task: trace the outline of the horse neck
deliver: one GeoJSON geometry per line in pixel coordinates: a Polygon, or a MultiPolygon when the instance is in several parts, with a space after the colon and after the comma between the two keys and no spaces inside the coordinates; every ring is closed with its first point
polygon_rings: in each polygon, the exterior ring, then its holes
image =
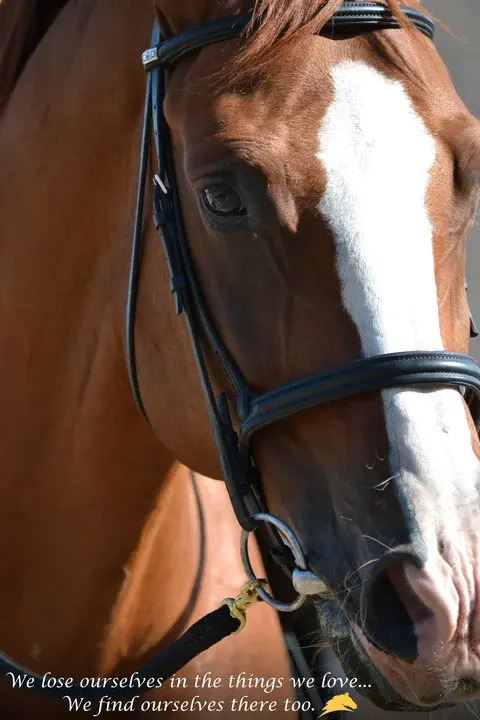
{"type": "Polygon", "coordinates": [[[22,70],[44,33],[53,21],[55,17],[68,0],[6,0],[0,4],[0,76],[2,80],[0,87],[0,114],[4,108],[22,70]]]}
{"type": "MultiPolygon", "coordinates": [[[[183,560],[176,590],[188,592],[196,569],[196,508],[186,474],[173,471],[173,458],[158,441],[134,405],[126,377],[123,340],[123,320],[134,191],[144,80],[139,58],[151,25],[151,8],[147,2],[143,11],[133,2],[71,4],[53,26],[22,75],[3,116],[0,137],[0,206],[2,214],[0,344],[10,349],[0,357],[0,403],[5,417],[0,442],[2,529],[0,552],[0,577],[19,577],[0,598],[0,614],[12,619],[2,638],[3,647],[22,660],[56,671],[60,658],[69,657],[68,672],[82,674],[98,663],[98,643],[111,619],[112,605],[125,612],[125,572],[145,528],[142,548],[151,547],[152,522],[165,550],[162,556],[156,541],[156,578],[161,576],[180,530],[191,551],[183,560]],[[157,510],[167,502],[175,513],[157,510]],[[18,542],[18,522],[25,528],[18,542]],[[81,635],[81,650],[73,646],[81,635]]],[[[163,622],[166,629],[175,617],[171,601],[165,601],[163,622]]],[[[126,594],[132,607],[132,595],[143,590],[140,578],[126,594]]]]}

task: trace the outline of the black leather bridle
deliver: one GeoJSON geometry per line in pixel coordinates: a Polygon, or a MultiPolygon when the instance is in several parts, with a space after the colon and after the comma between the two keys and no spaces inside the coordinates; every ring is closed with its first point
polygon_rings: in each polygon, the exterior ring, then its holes
{"type": "MultiPolygon", "coordinates": [[[[152,127],[157,161],[154,195],[154,215],[156,228],[161,231],[170,277],[170,286],[175,298],[177,315],[183,312],[204,393],[213,435],[225,481],[236,516],[243,529],[253,531],[258,525],[251,515],[264,511],[254,461],[250,452],[250,442],[254,433],[270,424],[304,410],[362,393],[407,386],[422,388],[436,386],[460,388],[469,401],[477,423],[477,407],[480,401],[480,369],[475,359],[469,356],[440,351],[433,352],[417,351],[368,357],[345,365],[331,367],[256,396],[227,350],[210,317],[191,259],[183,222],[175,174],[171,140],[163,109],[166,87],[166,73],[186,55],[209,45],[242,35],[252,16],[247,15],[223,19],[189,30],[164,42],[155,24],[151,48],[142,55],[147,77],[147,84],[138,194],[126,318],[126,346],[129,377],[134,396],[141,411],[147,417],[141,395],[136,371],[134,333],[136,301],[141,259],[144,200],[152,127]],[[206,342],[217,358],[233,391],[239,424],[235,431],[225,393],[215,397],[203,347],[206,342]]],[[[390,28],[398,28],[399,24],[385,4],[372,2],[345,2],[324,27],[320,34],[334,39],[390,28]]],[[[430,39],[434,37],[434,25],[431,19],[414,9],[402,6],[403,15],[420,31],[430,39]]]]}

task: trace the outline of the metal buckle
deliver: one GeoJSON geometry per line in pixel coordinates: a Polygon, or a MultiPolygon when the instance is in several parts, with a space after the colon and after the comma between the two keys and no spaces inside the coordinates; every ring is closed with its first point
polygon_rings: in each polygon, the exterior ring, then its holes
{"type": "Polygon", "coordinates": [[[234,598],[226,598],[221,602],[219,607],[226,605],[229,609],[232,617],[238,620],[240,624],[233,634],[239,633],[245,627],[246,621],[246,611],[253,605],[261,600],[260,591],[268,587],[268,581],[264,579],[255,579],[247,582],[242,586],[239,594],[234,598]]]}
{"type": "Polygon", "coordinates": [[[150,66],[158,60],[159,56],[158,51],[158,47],[154,47],[149,49],[142,53],[142,63],[145,70],[150,69],[150,66]]]}

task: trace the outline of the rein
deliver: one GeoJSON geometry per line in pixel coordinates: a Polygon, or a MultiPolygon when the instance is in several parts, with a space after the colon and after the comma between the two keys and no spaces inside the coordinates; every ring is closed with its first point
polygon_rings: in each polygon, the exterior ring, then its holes
{"type": "MultiPolygon", "coordinates": [[[[252,434],[272,423],[306,409],[374,390],[412,385],[417,388],[453,386],[470,395],[476,411],[480,401],[480,368],[472,357],[444,352],[410,352],[365,358],[343,366],[329,368],[256,396],[227,350],[210,317],[190,257],[175,176],[171,139],[163,108],[166,91],[166,73],[186,55],[209,45],[240,36],[250,23],[251,14],[218,20],[190,29],[164,42],[155,23],[151,46],[142,56],[147,77],[136,211],[126,311],[126,355],[129,380],[137,405],[147,420],[136,370],[134,330],[142,251],[144,207],[152,133],[156,156],[154,183],[154,222],[162,238],[177,315],[183,314],[189,335],[208,412],[213,437],[234,511],[242,529],[241,548],[242,560],[249,580],[236,598],[226,598],[220,607],[196,623],[179,639],[144,665],[135,675],[144,681],[153,676],[166,680],[199,654],[244,626],[248,608],[261,598],[283,612],[297,611],[309,595],[330,594],[324,582],[310,572],[301,546],[289,527],[265,511],[258,475],[250,450],[252,434]],[[266,581],[255,578],[248,556],[248,535],[259,528],[261,521],[273,526],[272,542],[290,553],[293,585],[299,594],[291,604],[279,603],[268,593],[266,581]],[[218,360],[233,391],[239,424],[237,432],[232,421],[226,394],[215,397],[202,344],[206,342],[218,360]]],[[[324,26],[319,34],[334,39],[378,30],[400,28],[400,24],[385,4],[374,2],[345,2],[324,26]]],[[[42,677],[0,652],[0,674],[6,677],[8,673],[25,676],[24,689],[64,701],[66,697],[99,700],[106,688],[41,688],[42,677]]],[[[431,41],[434,36],[434,25],[430,18],[410,7],[402,7],[403,15],[431,41]]],[[[287,643],[295,667],[300,668],[302,677],[309,672],[302,654],[289,636],[287,643]]],[[[122,687],[107,690],[112,698],[142,695],[149,687],[132,690],[125,682],[122,687]]],[[[310,701],[318,717],[319,700],[314,692],[310,701]]]]}

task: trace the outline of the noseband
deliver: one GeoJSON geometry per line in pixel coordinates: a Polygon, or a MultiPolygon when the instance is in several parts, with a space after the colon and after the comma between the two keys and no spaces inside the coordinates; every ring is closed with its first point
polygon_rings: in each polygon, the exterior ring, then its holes
{"type": "MultiPolygon", "coordinates": [[[[170,287],[175,298],[177,314],[184,314],[207,406],[212,432],[226,485],[238,520],[244,530],[252,531],[259,525],[252,515],[265,512],[254,462],[250,451],[252,436],[266,426],[302,411],[342,399],[388,388],[412,387],[419,389],[434,387],[456,387],[472,399],[475,409],[480,401],[480,369],[476,361],[468,356],[440,351],[432,352],[416,351],[367,357],[345,365],[332,367],[273,389],[261,395],[255,395],[227,350],[209,314],[191,259],[183,222],[174,168],[172,145],[163,107],[166,89],[166,72],[186,55],[212,44],[237,37],[245,31],[252,18],[248,15],[221,19],[187,31],[166,41],[162,40],[158,27],[153,28],[152,47],[143,54],[143,62],[147,75],[147,83],[139,187],[127,306],[126,327],[127,363],[131,386],[138,406],[146,417],[136,372],[134,334],[136,298],[140,269],[143,209],[152,126],[157,160],[157,169],[154,182],[154,216],[156,228],[161,231],[170,277],[170,287]],[[204,352],[205,342],[220,363],[233,392],[238,423],[237,431],[232,422],[226,394],[215,397],[204,352]]],[[[400,26],[385,4],[364,2],[345,2],[322,29],[321,35],[334,39],[400,26]]],[[[431,20],[415,9],[402,7],[403,14],[420,31],[430,39],[434,37],[434,26],[431,20]]]]}

